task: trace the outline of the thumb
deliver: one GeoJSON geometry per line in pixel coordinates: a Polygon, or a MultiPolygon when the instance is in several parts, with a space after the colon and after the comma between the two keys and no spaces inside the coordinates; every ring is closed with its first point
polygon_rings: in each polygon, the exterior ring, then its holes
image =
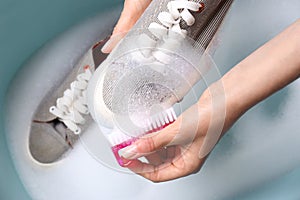
{"type": "Polygon", "coordinates": [[[152,134],[147,135],[141,138],[134,143],[130,146],[123,149],[123,153],[122,156],[127,159],[135,159],[143,156],[148,155],[163,148],[163,147],[175,145],[181,145],[190,144],[195,138],[198,132],[199,128],[198,129],[199,121],[199,111],[197,105],[195,104],[187,110],[181,115],[180,115],[176,121],[160,131],[152,134]]]}
{"type": "Polygon", "coordinates": [[[140,17],[151,2],[151,0],[125,0],[124,7],[124,8],[118,21],[115,27],[111,37],[103,47],[102,50],[103,53],[110,53],[112,50],[118,43],[134,25],[136,22],[140,17]]]}
{"type": "Polygon", "coordinates": [[[146,135],[143,137],[139,139],[131,145],[127,147],[122,150],[122,156],[126,159],[130,159],[130,160],[134,159],[151,154],[156,151],[159,150],[168,145],[172,142],[176,135],[180,126],[180,121],[179,119],[167,127],[162,130],[161,131],[146,135]]]}

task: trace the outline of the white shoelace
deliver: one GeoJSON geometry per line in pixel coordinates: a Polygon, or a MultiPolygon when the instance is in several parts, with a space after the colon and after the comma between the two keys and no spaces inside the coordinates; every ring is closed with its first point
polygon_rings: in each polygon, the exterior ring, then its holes
{"type": "Polygon", "coordinates": [[[80,134],[81,130],[78,124],[84,124],[85,120],[83,116],[89,114],[89,111],[87,105],[86,88],[87,90],[88,82],[93,74],[90,69],[87,65],[84,69],[84,72],[78,75],[75,81],[70,84],[70,89],[65,90],[63,97],[57,99],[56,106],[50,107],[49,111],[54,115],[61,121],[75,134],[80,134]]]}
{"type": "Polygon", "coordinates": [[[169,33],[173,32],[181,35],[185,37],[187,32],[183,29],[180,26],[180,21],[182,20],[186,22],[187,26],[191,26],[195,23],[195,19],[191,13],[190,11],[195,11],[193,12],[199,11],[199,10],[202,6],[202,4],[188,0],[173,0],[175,1],[170,1],[167,5],[168,11],[170,12],[163,12],[159,13],[158,18],[161,24],[154,22],[149,25],[149,28],[150,32],[160,39],[161,39],[166,35],[169,33]]]}
{"type": "Polygon", "coordinates": [[[159,50],[150,51],[142,48],[147,47],[158,47],[157,42],[145,34],[142,34],[139,39],[139,44],[142,49],[140,51],[136,57],[139,61],[147,63],[152,62],[159,61],[159,63],[168,64],[170,57],[164,52],[160,49],[169,50],[171,51],[176,49],[180,43],[180,40],[186,38],[187,32],[184,28],[183,30],[180,25],[181,21],[185,22],[187,26],[191,26],[195,23],[195,19],[191,12],[195,12],[200,11],[204,4],[188,0],[174,0],[167,3],[168,12],[165,11],[158,14],[158,19],[159,23],[153,22],[149,25],[148,29],[154,36],[163,41],[163,43],[160,43],[159,50]],[[181,35],[183,37],[177,37],[181,35]]]}

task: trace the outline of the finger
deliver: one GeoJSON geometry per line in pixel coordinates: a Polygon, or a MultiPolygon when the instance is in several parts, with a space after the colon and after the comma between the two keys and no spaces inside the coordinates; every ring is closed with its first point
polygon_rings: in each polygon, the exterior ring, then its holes
{"type": "Polygon", "coordinates": [[[114,29],[113,34],[117,34],[121,32],[128,32],[140,17],[143,13],[147,7],[148,7],[152,0],[125,0],[124,7],[119,20],[117,24],[114,29]]]}
{"type": "MultiPolygon", "coordinates": [[[[189,174],[191,174],[184,168],[178,167],[177,165],[172,162],[164,163],[158,166],[152,165],[153,164],[144,163],[138,160],[133,160],[127,167],[132,171],[135,173],[140,175],[145,178],[154,182],[161,182],[171,180],[188,175],[189,174]]],[[[177,158],[177,162],[183,162],[183,159],[179,158],[177,158]]],[[[179,166],[185,165],[181,163],[179,166]]]]}
{"type": "Polygon", "coordinates": [[[159,150],[158,151],[147,156],[144,157],[148,160],[149,164],[156,166],[160,165],[166,162],[170,162],[171,160],[175,158],[176,154],[177,156],[176,149],[178,147],[173,146],[171,147],[166,147],[159,150]]]}
{"type": "Polygon", "coordinates": [[[113,49],[114,48],[115,48],[120,41],[125,36],[127,32],[120,32],[118,33],[117,33],[111,36],[109,40],[104,44],[101,50],[102,52],[106,54],[110,53],[113,49]]]}
{"type": "Polygon", "coordinates": [[[135,160],[131,160],[130,164],[126,166],[128,169],[135,173],[140,175],[144,173],[153,173],[151,172],[155,171],[156,166],[150,163],[145,163],[137,159],[135,160]]]}
{"type": "Polygon", "coordinates": [[[147,156],[144,157],[147,159],[147,160],[149,164],[156,166],[161,165],[164,161],[163,157],[159,154],[161,153],[156,152],[147,156]]]}
{"type": "Polygon", "coordinates": [[[110,53],[112,50],[118,43],[134,25],[151,2],[151,0],[125,0],[124,7],[124,8],[118,21],[115,27],[112,35],[110,40],[103,46],[102,51],[104,53],[110,53]]]}
{"type": "Polygon", "coordinates": [[[180,115],[176,121],[160,131],[152,134],[147,135],[141,138],[134,143],[130,146],[123,149],[125,153],[124,157],[128,159],[135,159],[149,153],[154,152],[166,146],[178,145],[182,145],[192,143],[196,137],[198,133],[198,126],[200,122],[200,113],[197,105],[193,105],[181,115],[180,115]]]}
{"type": "Polygon", "coordinates": [[[131,145],[123,149],[123,157],[127,159],[136,159],[145,155],[148,155],[152,153],[160,150],[164,147],[168,145],[174,138],[180,127],[180,120],[175,121],[175,122],[164,129],[163,130],[156,133],[150,134],[138,140],[131,145]]]}
{"type": "Polygon", "coordinates": [[[187,151],[179,150],[182,148],[176,148],[176,156],[170,162],[164,163],[159,166],[155,166],[147,163],[142,163],[141,161],[135,160],[128,166],[129,169],[145,178],[154,182],[162,182],[176,179],[182,177],[186,176],[199,171],[205,160],[206,159],[199,159],[193,150],[198,149],[198,147],[193,146],[191,151],[187,151]]]}
{"type": "Polygon", "coordinates": [[[181,150],[177,151],[179,147],[177,146],[169,146],[171,147],[167,147],[165,151],[165,155],[164,162],[170,162],[177,156],[179,156],[180,152],[180,151],[181,150]],[[178,153],[179,151],[179,155],[178,153]]]}

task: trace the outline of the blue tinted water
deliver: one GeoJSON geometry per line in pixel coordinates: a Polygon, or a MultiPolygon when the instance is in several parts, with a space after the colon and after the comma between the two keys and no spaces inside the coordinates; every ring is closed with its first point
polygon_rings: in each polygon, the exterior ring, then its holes
{"type": "Polygon", "coordinates": [[[75,0],[77,1],[67,0],[62,1],[56,0],[49,1],[43,0],[39,1],[35,0],[20,1],[14,0],[0,0],[0,88],[0,174],[0,200],[25,200],[30,199],[23,187],[17,175],[8,152],[4,134],[3,121],[3,115],[5,115],[3,106],[5,93],[10,81],[23,62],[43,44],[55,36],[69,27],[90,16],[91,16],[120,4],[121,0],[114,1],[106,0],[75,0]]]}

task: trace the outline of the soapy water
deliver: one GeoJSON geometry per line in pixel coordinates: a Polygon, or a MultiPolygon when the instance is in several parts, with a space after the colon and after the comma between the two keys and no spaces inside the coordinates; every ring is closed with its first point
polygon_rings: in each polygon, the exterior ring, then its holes
{"type": "MultiPolygon", "coordinates": [[[[100,134],[92,134],[100,130],[94,123],[81,138],[81,142],[60,161],[49,165],[42,165],[37,163],[32,159],[28,150],[28,143],[29,126],[34,110],[46,92],[57,79],[57,72],[70,70],[81,47],[82,52],[97,39],[99,32],[106,28],[104,23],[103,16],[100,15],[70,31],[42,49],[19,73],[10,89],[8,97],[6,123],[6,132],[11,155],[21,179],[33,199],[122,199],[207,199],[231,199],[241,193],[251,190],[300,166],[300,159],[298,154],[300,137],[298,124],[300,95],[299,90],[300,84],[298,80],[289,86],[286,93],[279,93],[249,111],[218,144],[199,173],[189,177],[163,184],[152,184],[134,175],[126,173],[120,173],[105,166],[105,163],[114,163],[114,158],[104,137],[100,134]],[[265,107],[272,102],[278,102],[277,112],[269,114],[265,107]],[[74,53],[68,49],[78,49],[74,53]],[[72,52],[66,56],[64,52],[72,52]],[[29,94],[28,91],[37,91],[29,94]],[[85,41],[82,36],[86,37],[85,41]],[[89,146],[85,146],[88,142],[89,146]]],[[[215,51],[215,60],[222,71],[227,71],[223,66],[231,66],[271,37],[278,33],[299,16],[298,12],[300,5],[299,1],[263,1],[236,1],[230,14],[217,38],[218,43],[221,47],[215,51]],[[245,23],[253,25],[247,33],[251,33],[251,37],[245,33],[245,23]],[[259,32],[250,32],[257,29],[259,32]],[[256,24],[250,23],[256,20],[256,24]],[[241,51],[242,46],[245,50],[241,51]],[[278,10],[280,6],[282,11],[278,10]]],[[[194,101],[193,94],[189,94],[183,101],[194,101]]],[[[202,92],[204,83],[199,82],[196,86],[202,92]]],[[[113,23],[109,20],[107,24],[113,23]]],[[[116,19],[117,15],[111,19],[116,19]]]]}

